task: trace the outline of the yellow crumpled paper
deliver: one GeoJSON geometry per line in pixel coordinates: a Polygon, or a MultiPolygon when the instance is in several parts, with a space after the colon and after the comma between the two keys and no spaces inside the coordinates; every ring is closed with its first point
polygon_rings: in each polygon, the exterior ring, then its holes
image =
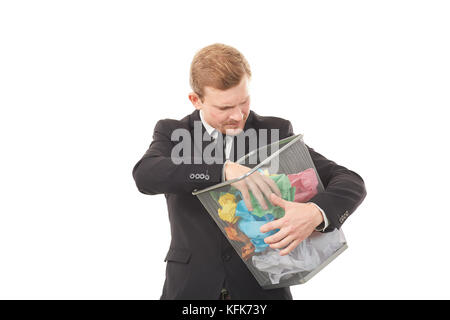
{"type": "Polygon", "coordinates": [[[237,205],[235,195],[228,193],[221,195],[218,201],[222,208],[219,208],[218,211],[219,217],[223,220],[233,224],[237,222],[239,218],[235,216],[236,207],[237,205]]]}

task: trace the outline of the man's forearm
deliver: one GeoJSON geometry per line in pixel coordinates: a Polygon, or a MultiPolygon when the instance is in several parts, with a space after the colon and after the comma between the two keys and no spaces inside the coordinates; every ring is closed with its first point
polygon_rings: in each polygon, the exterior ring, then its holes
{"type": "Polygon", "coordinates": [[[356,173],[327,159],[313,149],[308,147],[313,161],[325,189],[324,191],[317,194],[309,200],[319,206],[326,214],[329,224],[327,228],[322,231],[327,232],[341,227],[344,222],[356,209],[366,196],[365,184],[362,178],[356,173]]]}
{"type": "Polygon", "coordinates": [[[191,193],[196,189],[202,189],[221,182],[223,164],[174,164],[170,158],[161,157],[148,157],[140,160],[133,169],[133,176],[139,191],[145,194],[186,193],[191,193]]]}
{"type": "Polygon", "coordinates": [[[183,162],[178,164],[174,163],[172,156],[172,149],[174,144],[171,140],[171,133],[173,129],[168,122],[161,120],[156,124],[153,135],[153,140],[145,154],[135,165],[132,172],[136,184],[139,191],[145,194],[160,194],[173,193],[171,194],[184,193],[189,194],[196,189],[200,190],[221,182],[222,174],[223,164],[207,164],[202,161],[201,164],[194,164],[192,157],[190,163],[183,162]]]}
{"type": "Polygon", "coordinates": [[[329,224],[327,228],[323,230],[325,232],[334,230],[336,228],[340,228],[345,221],[356,209],[366,196],[366,191],[364,182],[361,177],[352,171],[348,170],[337,173],[333,176],[325,187],[325,191],[319,193],[308,201],[312,202],[316,204],[325,211],[329,224]]]}

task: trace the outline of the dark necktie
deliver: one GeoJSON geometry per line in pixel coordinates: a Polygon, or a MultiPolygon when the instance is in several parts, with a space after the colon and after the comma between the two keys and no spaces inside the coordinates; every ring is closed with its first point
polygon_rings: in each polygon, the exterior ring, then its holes
{"type": "Polygon", "coordinates": [[[222,164],[225,163],[226,159],[226,142],[225,135],[218,131],[218,135],[216,139],[217,139],[217,143],[221,143],[223,145],[221,146],[222,152],[222,164]]]}
{"type": "MultiPolygon", "coordinates": [[[[238,154],[237,153],[237,136],[233,136],[230,155],[229,160],[235,162],[237,159],[238,154]]],[[[223,147],[222,146],[223,154],[223,163],[225,162],[227,158],[226,143],[227,143],[226,139],[226,135],[223,134],[219,132],[220,138],[222,139],[223,147]]]]}

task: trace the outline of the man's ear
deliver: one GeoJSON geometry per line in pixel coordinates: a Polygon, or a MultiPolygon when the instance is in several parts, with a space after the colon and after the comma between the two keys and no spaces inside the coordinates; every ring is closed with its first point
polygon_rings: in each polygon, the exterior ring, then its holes
{"type": "Polygon", "coordinates": [[[192,92],[187,96],[193,105],[197,110],[201,110],[202,108],[202,106],[200,102],[200,99],[196,93],[192,92]]]}

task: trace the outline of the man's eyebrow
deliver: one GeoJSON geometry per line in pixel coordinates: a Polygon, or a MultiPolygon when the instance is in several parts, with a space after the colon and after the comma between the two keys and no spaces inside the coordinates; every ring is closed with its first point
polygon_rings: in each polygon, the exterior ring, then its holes
{"type": "MultiPolygon", "coordinates": [[[[214,107],[223,108],[229,107],[233,107],[234,106],[228,105],[221,106],[213,105],[214,107]]],[[[242,103],[246,102],[249,98],[249,96],[248,96],[240,103],[242,103]]]]}

